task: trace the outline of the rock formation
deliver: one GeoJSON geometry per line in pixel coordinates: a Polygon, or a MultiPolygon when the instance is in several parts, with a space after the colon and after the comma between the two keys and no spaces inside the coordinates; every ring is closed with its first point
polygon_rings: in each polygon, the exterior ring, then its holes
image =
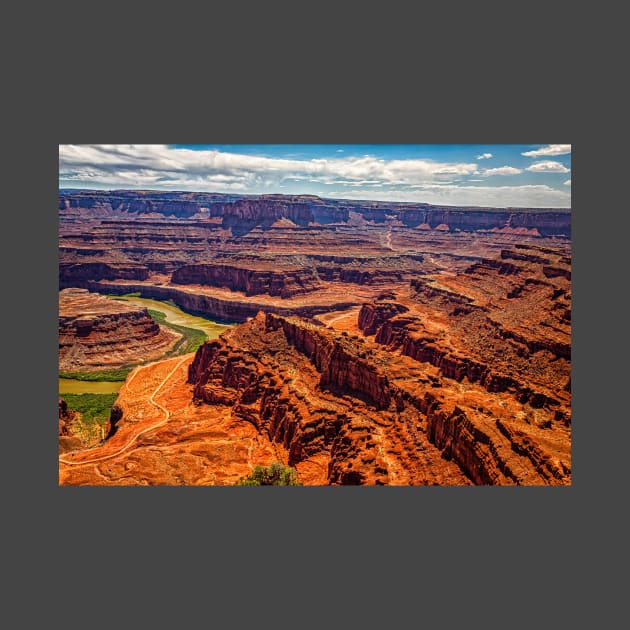
{"type": "Polygon", "coordinates": [[[64,289],[59,294],[59,370],[70,372],[99,370],[120,367],[163,356],[174,344],[180,336],[167,328],[159,326],[149,315],[146,308],[138,307],[123,301],[114,300],[82,289],[64,289]]]}
{"type": "Polygon", "coordinates": [[[320,288],[319,279],[312,269],[285,265],[279,268],[267,269],[251,269],[223,264],[197,264],[195,265],[185,265],[177,269],[172,275],[171,281],[175,284],[182,284],[203,285],[228,288],[234,291],[242,291],[248,296],[263,294],[285,298],[310,292],[320,288]]]}
{"type": "Polygon", "coordinates": [[[452,231],[465,231],[515,229],[535,230],[542,236],[561,235],[570,238],[570,213],[564,210],[546,209],[452,207],[396,202],[368,202],[327,199],[307,195],[297,196],[273,195],[245,196],[204,193],[173,193],[150,191],[72,191],[59,194],[59,211],[69,216],[158,216],[178,218],[203,217],[220,217],[227,227],[236,229],[241,233],[258,225],[271,226],[277,219],[286,218],[296,225],[305,226],[312,222],[322,225],[334,223],[348,223],[351,213],[373,223],[383,223],[390,217],[409,227],[424,225],[433,228],[443,225],[452,231]]]}
{"type": "MultiPolygon", "coordinates": [[[[167,360],[135,370],[120,391],[107,440],[95,450],[67,452],[60,462],[60,484],[231,484],[257,466],[279,461],[296,467],[301,484],[426,485],[538,485],[571,484],[571,213],[560,209],[471,208],[326,199],[310,196],[250,196],[140,191],[83,191],[60,193],[60,286],[114,294],[138,292],[144,297],[171,300],[185,310],[241,324],[201,347],[194,357],[167,360]]],[[[95,340],[94,353],[122,346],[115,322],[101,314],[89,324],[76,314],[60,327],[60,345],[68,355],[69,338],[95,340]]],[[[155,338],[155,326],[138,313],[123,315],[135,331],[126,338],[155,338]]]]}
{"type": "Polygon", "coordinates": [[[78,419],[79,415],[76,411],[69,409],[66,401],[61,396],[58,400],[58,448],[59,454],[79,449],[85,448],[86,445],[80,436],[74,434],[72,427],[73,423],[78,419]]]}
{"type": "Polygon", "coordinates": [[[566,438],[569,431],[565,417],[557,414],[559,401],[519,400],[519,391],[502,396],[490,396],[487,384],[474,379],[461,389],[462,374],[447,374],[424,357],[411,359],[379,348],[379,344],[343,334],[297,319],[262,314],[199,350],[189,370],[189,381],[195,385],[193,395],[212,407],[230,407],[232,416],[250,424],[272,441],[281,443],[288,453],[288,463],[300,470],[312,458],[328,460],[326,483],[357,484],[564,484],[570,480],[570,454],[566,438]]]}

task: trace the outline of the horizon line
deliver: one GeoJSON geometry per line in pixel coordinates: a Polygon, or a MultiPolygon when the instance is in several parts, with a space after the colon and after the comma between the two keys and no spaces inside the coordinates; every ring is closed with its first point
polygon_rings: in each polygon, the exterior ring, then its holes
{"type": "Polygon", "coordinates": [[[508,209],[517,209],[560,210],[571,211],[571,206],[534,206],[530,205],[522,206],[479,206],[471,204],[454,205],[450,204],[436,204],[424,201],[398,201],[386,199],[361,199],[342,197],[323,197],[319,195],[304,193],[291,194],[283,193],[226,193],[215,191],[173,190],[136,188],[88,188],[58,187],[58,191],[101,192],[116,193],[116,192],[170,194],[176,193],[187,194],[202,194],[241,197],[271,197],[269,196],[315,198],[320,200],[345,201],[364,203],[392,204],[412,206],[418,205],[451,208],[495,209],[499,208],[508,209]]]}

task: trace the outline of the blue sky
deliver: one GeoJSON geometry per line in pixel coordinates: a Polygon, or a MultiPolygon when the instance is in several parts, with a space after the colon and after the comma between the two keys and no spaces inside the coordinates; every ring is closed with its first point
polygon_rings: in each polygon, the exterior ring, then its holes
{"type": "Polygon", "coordinates": [[[314,194],[322,197],[403,201],[454,205],[533,207],[571,207],[571,146],[567,144],[479,145],[462,144],[422,145],[342,145],[257,145],[236,144],[232,145],[59,145],[59,188],[179,190],[249,194],[314,194]]]}

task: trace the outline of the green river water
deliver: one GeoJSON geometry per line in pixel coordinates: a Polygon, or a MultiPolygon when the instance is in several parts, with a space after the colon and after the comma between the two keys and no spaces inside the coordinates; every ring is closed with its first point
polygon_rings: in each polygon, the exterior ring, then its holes
{"type": "MultiPolygon", "coordinates": [[[[216,338],[230,326],[217,323],[203,317],[188,314],[172,304],[150,299],[135,297],[126,297],[125,300],[133,304],[164,313],[167,322],[186,327],[204,331],[210,340],[216,338]]],[[[59,393],[79,394],[84,393],[114,393],[118,392],[124,381],[84,381],[72,379],[59,378],[59,393]]]]}

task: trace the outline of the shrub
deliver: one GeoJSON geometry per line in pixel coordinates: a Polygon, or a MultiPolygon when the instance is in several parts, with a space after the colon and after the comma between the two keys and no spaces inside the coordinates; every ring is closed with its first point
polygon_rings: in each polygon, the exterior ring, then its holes
{"type": "Polygon", "coordinates": [[[294,486],[301,485],[297,479],[297,471],[293,468],[286,466],[279,462],[276,462],[267,467],[258,465],[254,469],[250,475],[240,479],[234,485],[249,486],[273,485],[276,486],[294,486]]]}
{"type": "Polygon", "coordinates": [[[92,372],[73,372],[59,371],[59,378],[64,378],[83,381],[104,381],[113,382],[124,381],[132,369],[130,366],[125,368],[111,369],[92,372]]]}
{"type": "Polygon", "coordinates": [[[101,442],[105,437],[105,427],[110,418],[111,410],[118,394],[96,394],[85,393],[81,394],[63,394],[63,398],[66,402],[68,409],[80,413],[80,417],[73,422],[71,429],[73,434],[81,437],[87,447],[91,447],[101,442]]]}

